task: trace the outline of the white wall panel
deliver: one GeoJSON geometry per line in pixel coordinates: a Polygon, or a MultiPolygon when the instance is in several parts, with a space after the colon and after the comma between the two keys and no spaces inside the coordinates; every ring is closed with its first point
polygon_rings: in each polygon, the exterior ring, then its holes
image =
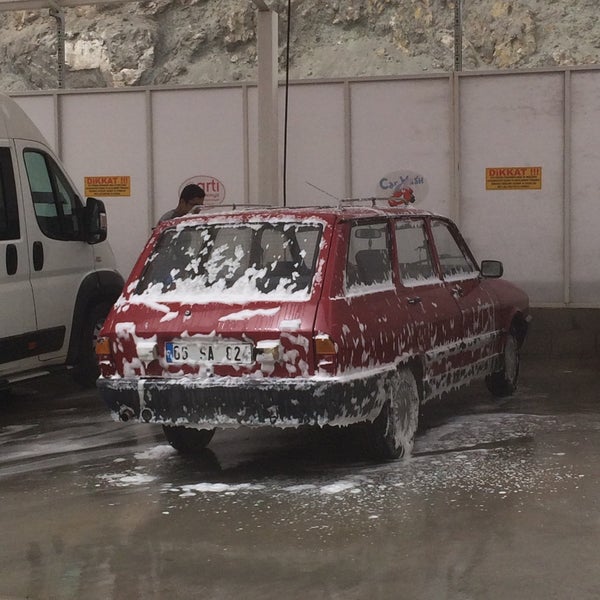
{"type": "MultiPolygon", "coordinates": [[[[290,87],[288,115],[288,155],[287,184],[288,204],[292,206],[313,205],[328,205],[335,203],[334,199],[310,186],[309,183],[338,198],[345,197],[344,98],[344,84],[317,84],[312,86],[304,85],[290,87]]],[[[281,89],[280,98],[280,114],[284,115],[284,95],[281,89]]],[[[281,146],[283,149],[283,131],[280,131],[281,146]]]]}
{"type": "MultiPolygon", "coordinates": [[[[379,80],[320,81],[291,84],[289,96],[287,196],[289,205],[332,203],[333,199],[308,186],[307,181],[338,197],[375,195],[380,177],[397,170],[422,173],[430,189],[421,207],[447,215],[458,209],[462,228],[478,259],[497,258],[504,262],[506,276],[526,289],[534,304],[600,305],[600,167],[600,68],[539,72],[474,73],[379,80]],[[509,166],[541,166],[542,190],[485,191],[485,168],[509,166]],[[458,106],[453,105],[452,83],[457,86],[458,106]],[[454,172],[454,149],[458,148],[459,169],[454,172]],[[453,195],[455,179],[460,190],[455,207],[453,195]]],[[[15,97],[55,148],[60,139],[63,161],[82,192],[84,175],[132,175],[132,198],[105,198],[109,213],[109,237],[122,271],[126,275],[157,218],[176,203],[180,184],[194,175],[212,175],[226,186],[225,203],[257,202],[257,92],[255,86],[241,86],[82,93],[63,91],[32,95],[20,94],[15,97]],[[60,132],[54,131],[57,113],[61,123],[60,132]]],[[[283,160],[284,88],[279,87],[280,167],[283,160]]]]}
{"type": "Polygon", "coordinates": [[[396,171],[412,171],[420,174],[428,181],[429,190],[428,195],[418,207],[449,214],[452,198],[451,171],[451,104],[449,80],[444,78],[351,83],[352,170],[353,196],[374,196],[377,192],[377,185],[381,177],[396,171]]]}
{"type": "MultiPolygon", "coordinates": [[[[288,116],[287,189],[288,206],[315,205],[331,205],[335,200],[310,186],[308,182],[337,197],[345,197],[344,132],[344,84],[317,84],[290,86],[288,116]]],[[[284,95],[281,89],[280,98],[280,114],[284,115],[284,95]]],[[[283,127],[280,133],[282,150],[283,148],[283,127]]]]}
{"type": "MultiPolygon", "coordinates": [[[[335,204],[335,200],[310,186],[308,182],[339,198],[345,196],[344,129],[344,84],[318,84],[311,85],[292,85],[289,90],[288,113],[287,184],[287,206],[318,205],[335,204]]],[[[257,190],[256,176],[258,163],[257,154],[257,94],[255,89],[251,89],[249,96],[249,144],[251,195],[255,202],[261,202],[256,198],[257,190]]],[[[280,139],[280,167],[283,171],[285,91],[282,87],[279,91],[280,139]]],[[[280,185],[280,195],[284,194],[280,185]]]]}
{"type": "Polygon", "coordinates": [[[571,105],[573,112],[572,120],[571,165],[571,249],[571,300],[575,302],[596,305],[600,304],[600,120],[600,72],[573,72],[572,77],[571,105]]]}
{"type": "Polygon", "coordinates": [[[216,88],[199,90],[155,91],[152,95],[155,203],[154,213],[156,218],[177,204],[180,185],[189,178],[200,175],[216,177],[225,187],[225,204],[245,202],[243,97],[242,88],[216,88]]]}
{"type": "Polygon", "coordinates": [[[563,74],[539,73],[461,78],[460,85],[460,177],[462,192],[460,212],[463,229],[479,259],[496,258],[504,262],[506,277],[518,283],[526,289],[534,302],[561,302],[563,298],[563,121],[564,109],[563,74]],[[542,166],[542,190],[527,190],[486,191],[485,167],[515,167],[520,166],[542,166]]]}
{"type": "Polygon", "coordinates": [[[130,175],[131,179],[131,197],[100,198],[106,203],[109,228],[109,240],[116,256],[119,270],[127,276],[146,240],[150,229],[147,216],[148,196],[146,149],[148,145],[146,124],[145,93],[140,91],[136,93],[96,94],[84,94],[66,95],[61,98],[63,123],[63,158],[70,174],[78,188],[84,193],[84,176],[130,175]]]}

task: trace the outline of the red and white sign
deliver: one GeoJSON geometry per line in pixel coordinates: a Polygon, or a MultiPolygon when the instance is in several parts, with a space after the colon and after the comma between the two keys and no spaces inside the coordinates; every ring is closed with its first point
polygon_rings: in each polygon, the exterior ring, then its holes
{"type": "Polygon", "coordinates": [[[197,175],[186,180],[181,184],[178,193],[180,194],[184,187],[189,184],[196,184],[203,188],[205,192],[205,205],[210,206],[219,205],[223,203],[225,198],[225,186],[220,180],[215,177],[206,175],[197,175]]]}
{"type": "Polygon", "coordinates": [[[389,202],[390,206],[408,205],[423,201],[427,195],[428,191],[428,183],[423,175],[413,171],[405,170],[389,173],[379,179],[377,186],[376,195],[379,197],[389,198],[389,202]]]}

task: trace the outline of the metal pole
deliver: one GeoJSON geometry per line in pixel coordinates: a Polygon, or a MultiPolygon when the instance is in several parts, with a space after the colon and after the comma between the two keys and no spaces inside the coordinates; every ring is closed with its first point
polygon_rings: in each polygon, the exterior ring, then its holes
{"type": "Polygon", "coordinates": [[[263,0],[252,0],[258,9],[257,22],[258,87],[258,202],[275,205],[279,204],[279,156],[278,101],[278,14],[267,7],[263,0]]]}
{"type": "Polygon", "coordinates": [[[49,10],[49,14],[56,19],[57,25],[57,51],[58,73],[58,88],[60,89],[64,88],[65,56],[65,22],[64,13],[60,7],[53,2],[52,2],[49,10]]]}
{"type": "Polygon", "coordinates": [[[462,0],[454,0],[454,71],[462,71],[462,0]]]}

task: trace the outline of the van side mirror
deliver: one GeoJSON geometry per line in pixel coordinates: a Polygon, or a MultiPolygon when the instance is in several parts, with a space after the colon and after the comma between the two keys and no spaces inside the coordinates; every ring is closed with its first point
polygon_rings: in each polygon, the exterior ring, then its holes
{"type": "Polygon", "coordinates": [[[495,260],[483,260],[481,263],[481,275],[485,278],[498,278],[502,277],[503,273],[503,266],[502,262],[495,260]]]}
{"type": "Polygon", "coordinates": [[[107,219],[105,206],[103,202],[95,198],[89,197],[86,201],[84,212],[84,229],[85,241],[89,244],[96,244],[104,241],[107,237],[107,219]]]}

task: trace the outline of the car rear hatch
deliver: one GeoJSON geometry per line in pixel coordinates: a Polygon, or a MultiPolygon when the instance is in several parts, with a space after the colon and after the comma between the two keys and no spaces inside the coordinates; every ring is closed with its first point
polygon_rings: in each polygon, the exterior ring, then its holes
{"type": "Polygon", "coordinates": [[[128,293],[112,314],[113,354],[117,374],[124,376],[180,377],[185,376],[217,376],[288,377],[308,376],[314,372],[313,326],[322,285],[322,276],[327,250],[327,224],[323,221],[256,220],[215,222],[199,219],[172,226],[161,233],[138,275],[127,285],[128,293]]]}

